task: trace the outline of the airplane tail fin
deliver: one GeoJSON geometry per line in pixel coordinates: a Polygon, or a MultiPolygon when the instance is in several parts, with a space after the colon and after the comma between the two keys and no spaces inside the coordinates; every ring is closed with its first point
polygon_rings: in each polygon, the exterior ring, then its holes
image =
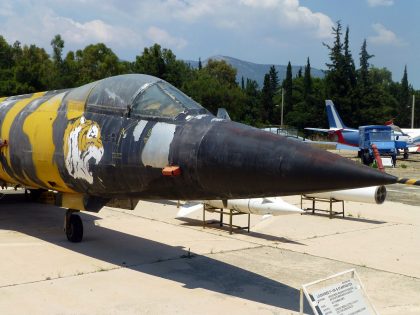
{"type": "Polygon", "coordinates": [[[347,128],[342,121],[336,109],[332,100],[326,100],[326,107],[329,125],[330,128],[345,129],[347,128]]]}
{"type": "Polygon", "coordinates": [[[227,120],[231,120],[231,119],[226,109],[224,108],[218,108],[217,114],[217,118],[221,118],[227,120]]]}

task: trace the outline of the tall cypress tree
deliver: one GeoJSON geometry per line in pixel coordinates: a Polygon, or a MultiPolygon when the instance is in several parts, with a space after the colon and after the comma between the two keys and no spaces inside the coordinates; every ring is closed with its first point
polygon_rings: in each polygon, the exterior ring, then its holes
{"type": "Polygon", "coordinates": [[[349,47],[349,27],[347,26],[345,35],[343,48],[344,52],[344,59],[345,75],[348,81],[350,88],[355,88],[356,86],[356,73],[354,61],[349,47]]]}
{"type": "Polygon", "coordinates": [[[276,93],[279,85],[278,73],[273,64],[270,68],[269,73],[270,84],[272,96],[276,93]]]}
{"type": "Polygon", "coordinates": [[[327,63],[326,66],[327,66],[330,73],[334,73],[340,71],[342,71],[343,65],[343,45],[341,42],[341,37],[342,33],[341,31],[342,27],[340,21],[337,21],[337,23],[336,27],[332,27],[332,33],[334,37],[334,42],[333,46],[327,45],[329,44],[323,43],[324,47],[325,46],[330,50],[329,54],[331,63],[327,63]]]}
{"type": "Polygon", "coordinates": [[[374,55],[370,55],[367,51],[367,44],[366,39],[365,39],[362,45],[360,53],[360,59],[359,80],[362,88],[365,92],[369,90],[369,69],[370,65],[368,60],[375,56],[374,55]]]}
{"type": "Polygon", "coordinates": [[[287,112],[292,110],[292,90],[293,86],[292,69],[290,61],[289,60],[287,67],[285,80],[283,81],[284,95],[284,114],[288,113],[287,112]]]}
{"type": "Polygon", "coordinates": [[[404,67],[404,72],[403,76],[401,80],[401,84],[399,96],[399,109],[397,117],[398,123],[402,125],[408,125],[410,120],[411,96],[407,72],[407,66],[404,67]]]}
{"type": "Polygon", "coordinates": [[[261,107],[263,111],[261,114],[264,123],[271,123],[272,116],[274,104],[273,101],[272,85],[271,83],[270,74],[268,73],[264,75],[264,80],[263,87],[261,93],[261,102],[262,106],[261,107]]]}
{"type": "Polygon", "coordinates": [[[308,98],[308,97],[312,92],[312,84],[311,71],[311,67],[309,57],[307,59],[307,63],[305,67],[303,81],[304,79],[304,91],[303,91],[305,102],[308,98]]]}
{"type": "MultiPolygon", "coordinates": [[[[328,68],[325,80],[326,86],[326,97],[332,99],[343,116],[351,117],[353,112],[352,107],[353,99],[353,95],[349,78],[349,71],[351,71],[352,65],[352,59],[349,47],[349,32],[347,27],[344,43],[341,42],[342,30],[341,22],[339,20],[334,28],[332,26],[332,33],[334,37],[334,42],[331,46],[324,43],[324,44],[329,50],[330,63],[325,64],[328,68]]],[[[352,119],[348,119],[349,123],[353,123],[352,119]]]]}

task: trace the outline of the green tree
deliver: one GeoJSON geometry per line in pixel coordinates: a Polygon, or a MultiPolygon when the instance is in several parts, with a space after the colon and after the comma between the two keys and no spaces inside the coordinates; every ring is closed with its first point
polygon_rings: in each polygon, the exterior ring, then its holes
{"type": "Polygon", "coordinates": [[[184,91],[195,100],[197,101],[210,111],[215,114],[218,108],[223,107],[226,109],[233,120],[241,121],[244,116],[244,109],[243,104],[245,103],[246,97],[244,93],[236,83],[236,70],[229,65],[224,61],[209,60],[206,66],[199,70],[194,71],[189,80],[185,82],[184,91]]]}
{"type": "Polygon", "coordinates": [[[375,56],[369,54],[367,51],[367,45],[366,38],[363,42],[360,53],[360,67],[358,71],[359,81],[361,87],[364,91],[368,91],[369,89],[370,84],[369,79],[369,71],[370,65],[368,60],[375,56]]]}
{"type": "MultiPolygon", "coordinates": [[[[330,62],[326,64],[328,69],[325,77],[326,83],[326,97],[333,100],[337,108],[341,114],[346,117],[353,117],[353,109],[354,92],[351,86],[349,76],[349,70],[351,73],[352,60],[349,48],[348,30],[347,28],[344,45],[341,40],[342,32],[341,22],[339,20],[334,28],[332,26],[332,33],[334,37],[334,42],[332,46],[322,43],[329,49],[329,54],[330,62]]],[[[350,119],[348,122],[352,124],[354,120],[350,119]]]]}
{"type": "Polygon", "coordinates": [[[62,56],[64,45],[64,41],[58,33],[51,41],[51,45],[53,50],[52,61],[53,59],[53,71],[50,75],[50,81],[49,86],[54,89],[66,88],[66,83],[64,77],[64,65],[63,61],[62,56]]]}
{"type": "Polygon", "coordinates": [[[403,76],[401,80],[400,90],[399,94],[399,98],[398,100],[399,102],[397,119],[399,124],[406,126],[410,125],[410,116],[411,112],[410,110],[412,105],[411,102],[411,98],[412,92],[408,81],[407,66],[405,66],[403,76]]]}
{"type": "Polygon", "coordinates": [[[62,54],[64,46],[64,41],[61,37],[61,35],[57,34],[51,41],[51,45],[53,49],[53,54],[52,58],[55,64],[60,64],[62,63],[62,54]]]}
{"type": "Polygon", "coordinates": [[[169,49],[162,49],[159,44],[155,44],[148,48],[144,48],[142,55],[136,57],[133,67],[133,72],[152,75],[165,80],[181,89],[186,79],[187,81],[191,73],[190,67],[184,62],[176,59],[175,54],[169,49]]]}
{"type": "Polygon", "coordinates": [[[228,64],[224,60],[216,61],[218,60],[209,59],[205,68],[206,72],[207,72],[212,76],[216,78],[219,82],[226,84],[231,87],[236,86],[237,86],[236,79],[237,70],[228,64]]]}
{"type": "Polygon", "coordinates": [[[112,50],[102,43],[92,44],[87,46],[82,50],[76,51],[75,61],[78,65],[79,77],[77,85],[82,85],[93,81],[120,74],[122,72],[118,58],[112,50]]]}
{"type": "Polygon", "coordinates": [[[303,79],[304,83],[303,90],[303,95],[304,98],[306,101],[311,94],[312,92],[312,86],[311,67],[309,57],[307,59],[307,63],[305,67],[304,73],[304,77],[303,79]]]}
{"type": "Polygon", "coordinates": [[[241,117],[241,121],[247,124],[256,126],[260,126],[263,124],[263,120],[262,115],[263,111],[261,107],[261,103],[260,99],[261,97],[261,93],[259,90],[258,84],[255,80],[247,79],[245,87],[245,95],[246,97],[244,105],[243,116],[241,117]]]}
{"type": "Polygon", "coordinates": [[[13,49],[6,41],[1,35],[0,38],[0,97],[10,95],[14,92],[15,83],[13,79],[13,74],[14,58],[13,49]]]}
{"type": "Polygon", "coordinates": [[[289,60],[287,67],[286,73],[286,77],[282,84],[284,91],[284,106],[283,111],[287,116],[287,112],[292,110],[293,106],[293,98],[292,100],[293,92],[293,86],[292,69],[290,61],[289,60]]]}
{"type": "Polygon", "coordinates": [[[272,121],[273,107],[274,107],[272,86],[269,73],[267,73],[264,77],[263,87],[261,93],[261,101],[262,107],[261,105],[262,112],[261,114],[263,122],[266,124],[270,124],[272,121]]]}
{"type": "Polygon", "coordinates": [[[343,47],[344,53],[344,69],[345,75],[347,79],[349,87],[353,89],[354,88],[356,87],[356,73],[354,61],[350,50],[349,43],[349,27],[347,27],[346,30],[343,47]]]}
{"type": "Polygon", "coordinates": [[[21,53],[19,53],[15,64],[14,71],[15,89],[14,94],[21,94],[42,91],[48,90],[50,74],[52,71],[52,63],[48,55],[45,50],[34,45],[24,46],[21,53]]]}

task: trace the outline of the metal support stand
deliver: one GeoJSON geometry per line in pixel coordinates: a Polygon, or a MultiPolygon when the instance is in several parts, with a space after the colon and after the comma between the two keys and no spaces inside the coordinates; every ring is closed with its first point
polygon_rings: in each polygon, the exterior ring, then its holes
{"type": "Polygon", "coordinates": [[[244,213],[234,210],[230,209],[226,211],[225,212],[223,208],[215,208],[205,204],[203,204],[203,228],[205,228],[207,224],[206,221],[206,211],[220,214],[220,218],[218,222],[220,227],[227,226],[229,227],[229,234],[233,234],[233,228],[235,228],[239,230],[246,230],[250,233],[250,214],[246,213],[244,213]],[[233,222],[233,216],[237,216],[235,215],[247,215],[248,217],[248,222],[247,226],[242,226],[234,225],[233,222]],[[224,223],[224,215],[230,216],[229,217],[229,223],[224,223]]]}
{"type": "Polygon", "coordinates": [[[343,218],[345,217],[344,202],[343,200],[337,200],[333,198],[327,199],[325,198],[309,197],[305,195],[301,195],[301,209],[305,211],[312,211],[312,214],[315,214],[315,211],[324,212],[330,213],[329,214],[329,218],[332,219],[334,215],[339,215],[341,214],[343,218]],[[317,209],[316,206],[316,202],[325,202],[329,203],[329,210],[321,209],[317,209]],[[342,211],[333,211],[333,203],[338,203],[341,202],[342,206],[342,211]],[[303,201],[305,200],[312,201],[312,208],[303,208],[303,201]]]}

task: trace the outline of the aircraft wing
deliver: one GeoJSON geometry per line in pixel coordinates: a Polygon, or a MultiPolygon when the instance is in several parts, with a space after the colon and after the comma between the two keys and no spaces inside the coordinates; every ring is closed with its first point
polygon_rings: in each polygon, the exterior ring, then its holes
{"type": "Polygon", "coordinates": [[[314,128],[311,128],[307,127],[303,129],[308,130],[322,132],[327,132],[327,133],[331,131],[331,129],[314,128]]]}
{"type": "Polygon", "coordinates": [[[308,130],[321,132],[334,133],[346,131],[349,132],[354,132],[359,130],[348,128],[343,128],[345,129],[337,128],[330,128],[328,129],[316,128],[307,127],[303,129],[308,130]]]}

